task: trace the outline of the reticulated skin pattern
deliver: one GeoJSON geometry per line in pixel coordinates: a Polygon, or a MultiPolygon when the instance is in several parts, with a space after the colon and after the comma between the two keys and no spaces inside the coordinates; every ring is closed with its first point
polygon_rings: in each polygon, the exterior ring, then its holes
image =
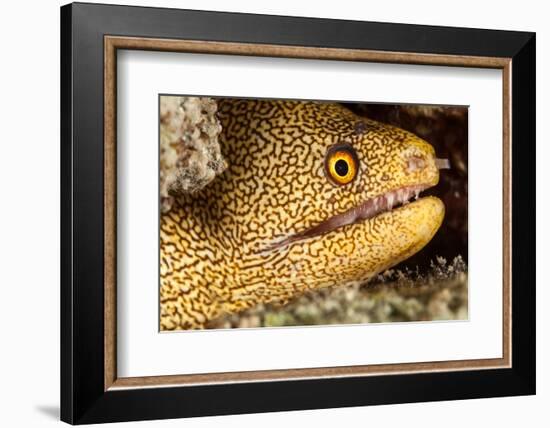
{"type": "Polygon", "coordinates": [[[339,104],[318,102],[218,99],[218,115],[223,129],[220,138],[222,154],[229,168],[199,192],[181,196],[169,213],[162,214],[160,224],[160,330],[204,328],[209,321],[228,313],[235,313],[261,303],[286,302],[307,290],[362,282],[413,255],[429,242],[441,224],[444,214],[443,202],[434,197],[426,197],[367,219],[281,246],[275,245],[334,216],[348,211],[370,199],[407,186],[437,184],[439,178],[433,147],[415,135],[395,127],[359,117],[339,104]],[[341,184],[327,176],[326,157],[341,145],[352,148],[357,165],[352,181],[341,184]]]}

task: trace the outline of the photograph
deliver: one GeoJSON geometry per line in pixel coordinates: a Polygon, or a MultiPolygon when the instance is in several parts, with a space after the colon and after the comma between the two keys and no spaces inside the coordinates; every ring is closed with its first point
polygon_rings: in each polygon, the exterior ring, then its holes
{"type": "MultiPolygon", "coordinates": [[[[41,274],[31,305],[44,307],[21,313],[18,294],[5,299],[15,311],[6,324],[23,356],[57,343],[49,358],[31,367],[31,379],[49,376],[48,387],[34,391],[24,406],[14,407],[12,419],[32,427],[48,413],[52,423],[87,424],[149,421],[188,418],[190,423],[211,417],[241,426],[241,415],[248,414],[252,426],[313,425],[294,421],[301,413],[320,416],[324,427],[333,408],[343,425],[365,406],[371,423],[387,423],[387,408],[418,412],[400,418],[396,423],[429,420],[440,425],[456,401],[459,426],[475,425],[478,413],[498,415],[506,427],[521,425],[521,415],[542,415],[537,364],[538,303],[548,300],[538,295],[536,278],[538,218],[536,163],[545,159],[536,146],[537,57],[542,13],[534,17],[519,6],[498,14],[489,6],[473,15],[468,8],[403,7],[376,5],[311,12],[294,1],[276,8],[162,4],[145,5],[73,3],[57,8],[55,17],[40,11],[13,22],[26,22],[36,16],[56,29],[54,55],[43,49],[25,49],[43,42],[43,35],[6,45],[27,54],[12,63],[20,76],[53,58],[59,60],[30,79],[6,79],[18,102],[6,103],[15,114],[6,159],[18,159],[7,183],[30,204],[3,211],[28,221],[22,229],[4,221],[18,243],[9,252],[22,260],[5,289],[19,291],[29,269],[28,240],[21,239],[21,230],[54,233],[36,259],[41,273],[56,264],[40,255],[58,253],[58,293],[44,287],[41,274]],[[28,173],[41,170],[56,171],[51,198],[28,173]],[[31,156],[20,156],[28,142],[19,136],[31,123],[40,133],[31,156]],[[37,224],[46,205],[56,200],[57,228],[37,224]],[[53,100],[60,108],[30,110],[28,99],[53,100]],[[59,86],[57,94],[21,97],[21,87],[30,86],[34,94],[59,86]],[[47,127],[59,134],[60,150],[48,146],[47,127]],[[59,308],[54,325],[43,324],[52,308],[59,308]],[[20,332],[38,331],[26,346],[20,332]],[[284,422],[265,413],[291,414],[284,422]],[[346,421],[341,411],[355,411],[346,421]],[[29,413],[29,399],[37,406],[29,413]]],[[[23,397],[28,368],[6,363],[23,397]]]]}
{"type": "Polygon", "coordinates": [[[159,331],[209,329],[279,327],[348,324],[468,320],[468,106],[401,104],[315,100],[231,98],[197,95],[159,94],[159,331]]]}

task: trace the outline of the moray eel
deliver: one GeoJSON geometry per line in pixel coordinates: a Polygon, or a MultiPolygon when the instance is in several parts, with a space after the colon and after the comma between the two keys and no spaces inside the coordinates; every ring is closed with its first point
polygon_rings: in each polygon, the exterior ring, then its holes
{"type": "Polygon", "coordinates": [[[238,312],[261,303],[277,302],[282,304],[308,290],[367,281],[373,276],[413,255],[428,243],[440,226],[444,216],[444,204],[436,197],[417,198],[419,192],[438,183],[439,173],[434,151],[431,145],[409,132],[358,116],[340,104],[316,102],[245,100],[218,100],[218,117],[223,128],[220,138],[222,152],[229,165],[228,169],[201,191],[181,196],[172,210],[160,217],[160,330],[206,328],[209,322],[225,314],[238,312]]]}

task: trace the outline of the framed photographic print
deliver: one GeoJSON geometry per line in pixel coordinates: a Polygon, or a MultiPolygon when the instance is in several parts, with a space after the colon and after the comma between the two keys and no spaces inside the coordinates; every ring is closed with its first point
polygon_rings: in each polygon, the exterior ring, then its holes
{"type": "Polygon", "coordinates": [[[62,247],[61,318],[61,419],[76,424],[530,394],[535,394],[535,37],[531,33],[73,3],[61,8],[62,247]]]}

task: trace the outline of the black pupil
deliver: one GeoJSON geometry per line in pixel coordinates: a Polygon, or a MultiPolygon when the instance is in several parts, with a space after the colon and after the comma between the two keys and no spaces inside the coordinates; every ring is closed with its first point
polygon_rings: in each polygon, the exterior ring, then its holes
{"type": "Polygon", "coordinates": [[[344,160],[340,159],[336,162],[335,166],[335,170],[338,175],[342,177],[346,176],[348,173],[348,169],[349,171],[348,163],[344,160]]]}

